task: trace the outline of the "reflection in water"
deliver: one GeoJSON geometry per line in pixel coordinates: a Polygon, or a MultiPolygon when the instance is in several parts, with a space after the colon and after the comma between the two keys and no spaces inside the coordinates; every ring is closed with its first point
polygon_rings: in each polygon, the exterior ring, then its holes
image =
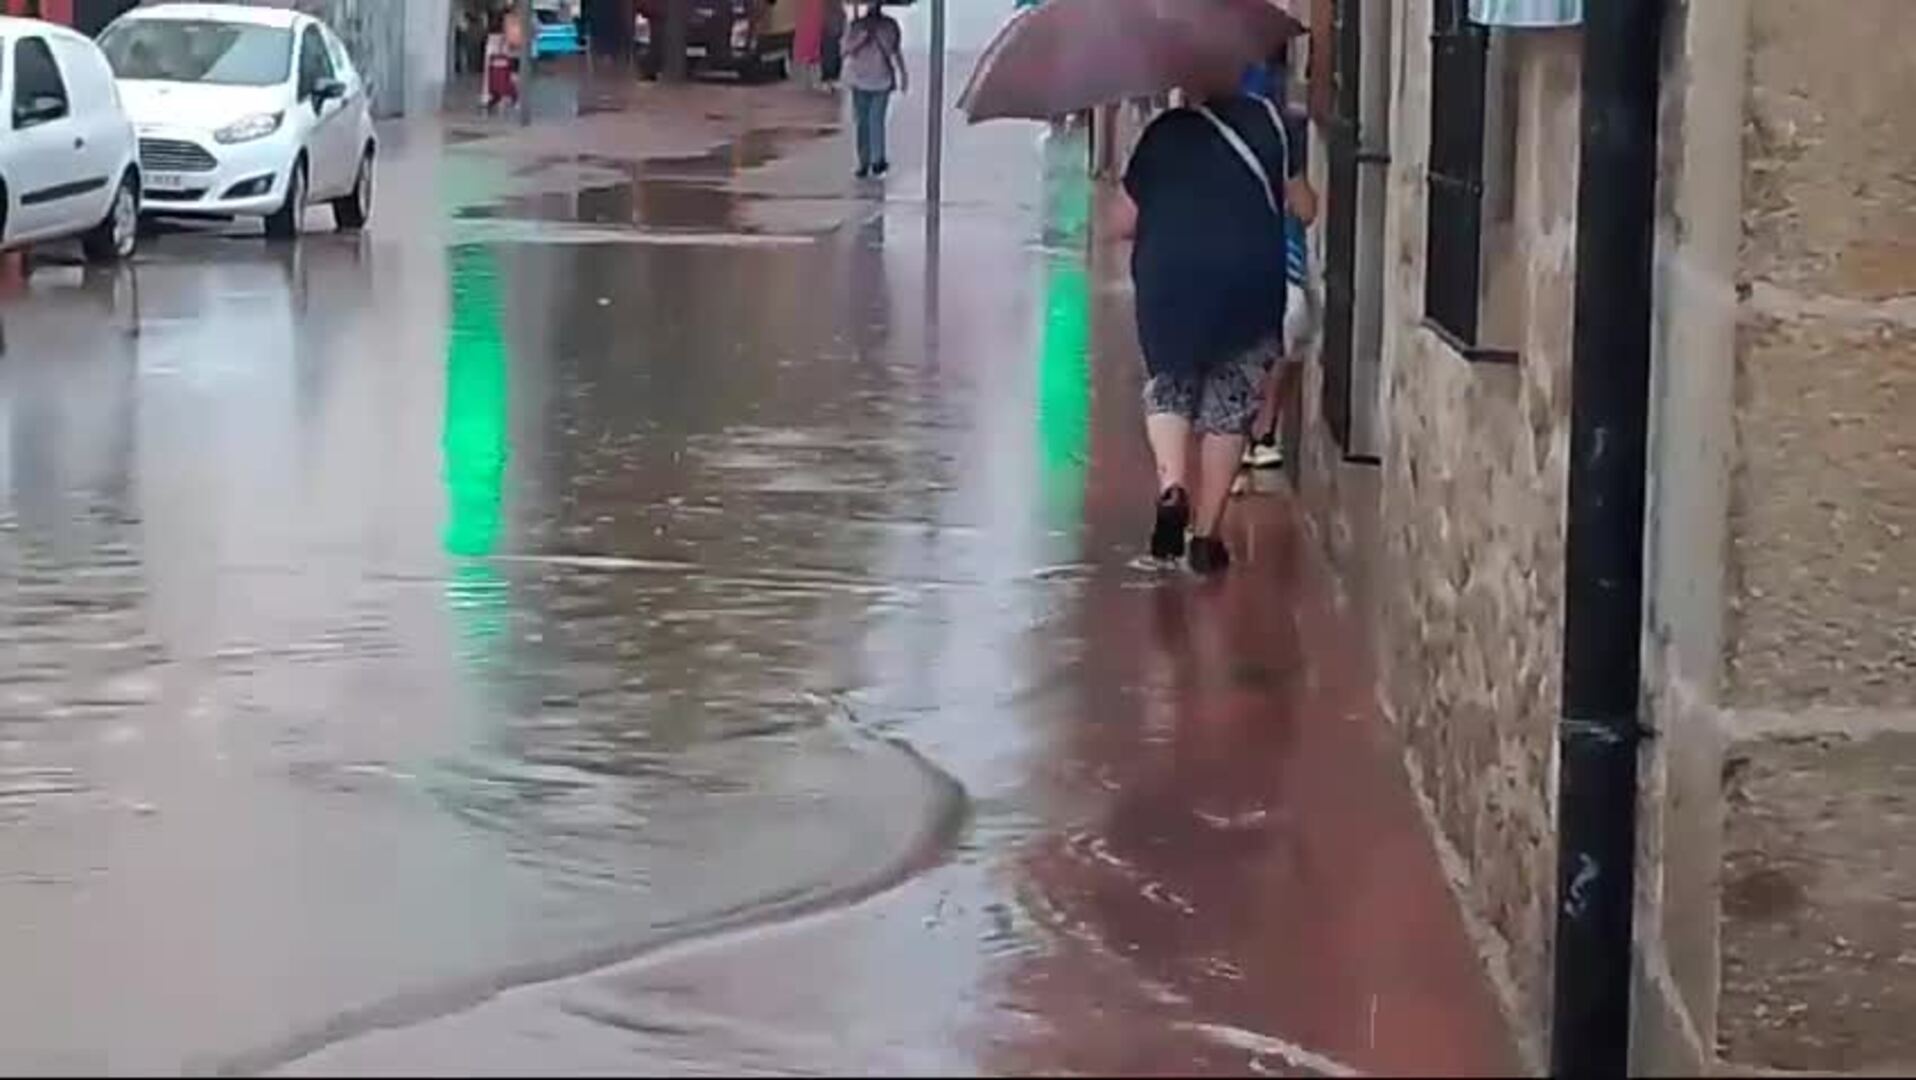
{"type": "Polygon", "coordinates": [[[1081,146],[1081,140],[1054,138],[1046,141],[1045,183],[1046,198],[1044,231],[1047,243],[1072,248],[1071,252],[1053,257],[1046,265],[1044,315],[1039,362],[1038,413],[1042,489],[1050,528],[1075,529],[1080,524],[1088,453],[1090,382],[1090,275],[1082,255],[1078,253],[1087,240],[1092,200],[1091,182],[1078,156],[1061,160],[1055,146],[1081,146]]]}
{"type": "Polygon", "coordinates": [[[1046,133],[1041,146],[1041,163],[1044,197],[1043,238],[1045,245],[1081,247],[1087,237],[1092,203],[1092,181],[1085,166],[1088,149],[1088,136],[1079,130],[1046,133]]]}
{"type": "Polygon", "coordinates": [[[851,245],[845,292],[849,302],[847,315],[856,356],[862,361],[880,361],[889,343],[892,327],[890,282],[886,267],[886,222],[884,214],[874,214],[858,226],[851,245]]]}
{"type": "Polygon", "coordinates": [[[1088,446],[1090,389],[1089,342],[1090,287],[1088,271],[1082,263],[1060,259],[1052,261],[1047,273],[1044,323],[1039,363],[1038,414],[1042,488],[1049,523],[1054,528],[1076,528],[1081,522],[1088,446]]]}
{"type": "Polygon", "coordinates": [[[467,655],[472,658],[504,634],[507,597],[504,580],[484,557],[495,553],[501,528],[503,483],[510,451],[508,436],[508,349],[500,316],[500,276],[492,250],[468,244],[450,252],[451,312],[447,341],[442,466],[447,495],[447,515],[441,542],[446,553],[460,559],[448,587],[448,601],[467,655]]]}

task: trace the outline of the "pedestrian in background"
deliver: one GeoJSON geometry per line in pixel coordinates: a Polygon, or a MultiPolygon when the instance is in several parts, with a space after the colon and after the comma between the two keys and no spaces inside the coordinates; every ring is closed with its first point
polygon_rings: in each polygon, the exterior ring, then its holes
{"type": "Polygon", "coordinates": [[[846,28],[846,11],[842,0],[825,0],[824,24],[822,42],[821,69],[822,81],[825,89],[835,91],[843,75],[843,38],[846,28]]]}
{"type": "Polygon", "coordinates": [[[512,28],[505,13],[494,12],[489,15],[484,53],[486,94],[484,107],[488,113],[493,112],[502,103],[509,103],[515,107],[519,104],[518,63],[512,28]]]}
{"type": "Polygon", "coordinates": [[[852,97],[859,178],[882,177],[890,170],[885,136],[891,94],[908,92],[908,74],[902,54],[902,31],[898,22],[884,12],[880,3],[873,1],[846,29],[843,48],[846,84],[852,91],[852,97]]]}
{"type": "Polygon", "coordinates": [[[1288,58],[1282,50],[1265,63],[1249,68],[1241,86],[1243,93],[1269,101],[1274,106],[1273,115],[1281,119],[1291,165],[1299,175],[1285,209],[1285,286],[1287,298],[1283,334],[1284,354],[1267,383],[1264,398],[1246,450],[1244,464],[1253,468],[1278,468],[1285,462],[1278,432],[1301,389],[1303,364],[1314,345],[1320,323],[1321,304],[1311,279],[1308,231],[1316,212],[1316,192],[1303,176],[1307,163],[1308,136],[1302,112],[1288,104],[1289,71],[1288,58]]]}
{"type": "Polygon", "coordinates": [[[1271,369],[1283,357],[1285,230],[1286,205],[1295,205],[1300,216],[1314,214],[1313,195],[1302,183],[1300,159],[1289,151],[1287,132],[1271,101],[1241,93],[1235,70],[1184,90],[1184,105],[1156,117],[1138,141],[1113,210],[1117,233],[1135,236],[1132,260],[1138,330],[1148,375],[1144,391],[1147,435],[1157,464],[1158,496],[1149,550],[1160,561],[1187,556],[1193,572],[1215,575],[1231,563],[1219,531],[1253,420],[1259,410],[1271,369]]]}
{"type": "Polygon", "coordinates": [[[825,32],[826,8],[832,0],[787,0],[797,5],[793,47],[793,61],[801,75],[802,84],[808,89],[818,89],[822,80],[823,37],[825,32]]]}

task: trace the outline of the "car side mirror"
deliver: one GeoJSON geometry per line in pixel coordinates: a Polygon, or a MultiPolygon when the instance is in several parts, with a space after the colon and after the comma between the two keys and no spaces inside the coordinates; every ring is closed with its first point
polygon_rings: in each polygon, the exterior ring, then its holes
{"type": "Polygon", "coordinates": [[[329,101],[344,98],[346,91],[345,83],[335,78],[326,78],[315,81],[311,93],[311,99],[316,111],[320,109],[329,101]]]}
{"type": "Polygon", "coordinates": [[[67,103],[62,97],[48,95],[41,95],[16,103],[13,116],[15,130],[24,129],[57,120],[66,115],[67,103]]]}

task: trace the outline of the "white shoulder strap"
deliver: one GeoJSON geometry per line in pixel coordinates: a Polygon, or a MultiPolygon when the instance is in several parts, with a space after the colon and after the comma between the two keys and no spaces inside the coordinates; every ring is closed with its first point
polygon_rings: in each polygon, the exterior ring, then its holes
{"type": "MultiPolygon", "coordinates": [[[[1239,133],[1207,106],[1199,106],[1196,110],[1208,120],[1226,141],[1258,180],[1273,213],[1281,212],[1269,173],[1257,155],[1239,133]]],[[[1269,114],[1276,129],[1287,168],[1290,158],[1288,136],[1275,107],[1268,99],[1258,98],[1269,114]]]]}
{"type": "Polygon", "coordinates": [[[1277,107],[1271,99],[1255,95],[1256,100],[1263,106],[1277,134],[1287,180],[1293,168],[1292,148],[1289,143],[1287,127],[1277,107]]]}

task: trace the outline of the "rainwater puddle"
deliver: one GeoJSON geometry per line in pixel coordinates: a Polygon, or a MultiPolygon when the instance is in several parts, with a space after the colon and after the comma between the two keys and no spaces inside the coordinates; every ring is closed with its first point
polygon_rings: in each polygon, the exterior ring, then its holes
{"type": "MultiPolygon", "coordinates": [[[[138,264],[139,305],[120,322],[6,310],[0,543],[0,785],[0,954],[35,978],[0,982],[0,1044],[20,1069],[155,1071],[321,1066],[391,1030],[487,1059],[500,1031],[460,1045],[442,1039],[489,1002],[535,999],[528,1030],[572,1032],[648,1022],[638,1010],[552,1010],[541,989],[682,941],[855,900],[948,856],[970,858],[1038,828],[1007,793],[960,838],[969,793],[892,736],[906,733],[954,774],[994,781],[1074,702],[1072,602],[1113,570],[1081,538],[1090,434],[1085,290],[1013,240],[1003,258],[952,245],[943,326],[929,327],[912,227],[885,237],[883,220],[771,253],[713,237],[776,239],[752,223],[762,198],[731,186],[823,128],[751,135],[720,151],[633,167],[590,157],[534,163],[527,173],[445,170],[472,203],[450,248],[399,231],[262,260],[251,245],[204,243],[138,264]],[[695,236],[697,245],[604,242],[613,235],[695,236]]],[[[1030,928],[1005,913],[989,947],[1018,954],[1030,928]]],[[[1185,894],[1158,888],[1152,908],[1176,913],[1185,894]]]]}
{"type": "MultiPolygon", "coordinates": [[[[821,421],[803,401],[795,414],[751,334],[785,333],[785,354],[812,348],[809,327],[750,326],[724,295],[780,296],[774,277],[813,273],[810,257],[768,260],[737,252],[468,245],[403,252],[313,243],[282,264],[208,241],[197,255],[140,264],[134,335],[85,307],[8,309],[9,350],[0,374],[0,654],[0,953],[35,978],[0,984],[0,1038],[12,1067],[97,1071],[271,1066],[390,1024],[429,1024],[500,992],[629,960],[665,943],[855,899],[938,857],[952,842],[965,798],[953,781],[846,711],[834,649],[880,604],[910,602],[933,586],[870,570],[870,528],[841,524],[828,486],[779,491],[780,471],[727,470],[702,451],[742,445],[702,435],[762,420],[785,432],[821,421]],[[821,527],[861,534],[804,562],[780,556],[818,546],[821,527]],[[759,375],[739,396],[707,356],[759,375]],[[673,279],[729,287],[673,298],[673,279]],[[764,500],[787,500],[806,512],[782,519],[764,500]]],[[[891,440],[866,438],[835,456],[821,443],[816,476],[866,478],[891,440]]],[[[586,195],[588,217],[647,219],[644,189],[586,195]]],[[[663,211],[668,221],[712,220],[705,203],[663,211]]]]}
{"type": "Polygon", "coordinates": [[[511,197],[492,205],[463,209],[455,216],[461,220],[509,220],[555,222],[693,233],[716,232],[755,234],[763,231],[742,221],[742,207],[763,197],[739,194],[721,185],[700,181],[636,177],[630,181],[586,187],[572,192],[545,192],[511,197]]]}
{"type": "Polygon", "coordinates": [[[460,210],[455,216],[464,220],[514,220],[556,222],[674,232],[702,232],[752,236],[764,231],[749,219],[751,205],[771,201],[774,196],[736,191],[731,185],[741,176],[782,158],[801,145],[834,133],[832,126],[801,126],[750,130],[729,143],[695,155],[657,157],[631,163],[597,155],[581,155],[571,159],[548,159],[523,166],[519,172],[528,178],[543,173],[577,173],[584,181],[560,190],[542,190],[460,210]],[[619,177],[609,183],[595,178],[619,177]]]}
{"type": "Polygon", "coordinates": [[[650,159],[644,164],[647,175],[663,178],[730,178],[743,171],[758,168],[786,156],[803,144],[835,134],[837,127],[829,125],[816,125],[757,129],[746,132],[734,141],[701,154],[684,156],[667,156],[650,159]]]}

